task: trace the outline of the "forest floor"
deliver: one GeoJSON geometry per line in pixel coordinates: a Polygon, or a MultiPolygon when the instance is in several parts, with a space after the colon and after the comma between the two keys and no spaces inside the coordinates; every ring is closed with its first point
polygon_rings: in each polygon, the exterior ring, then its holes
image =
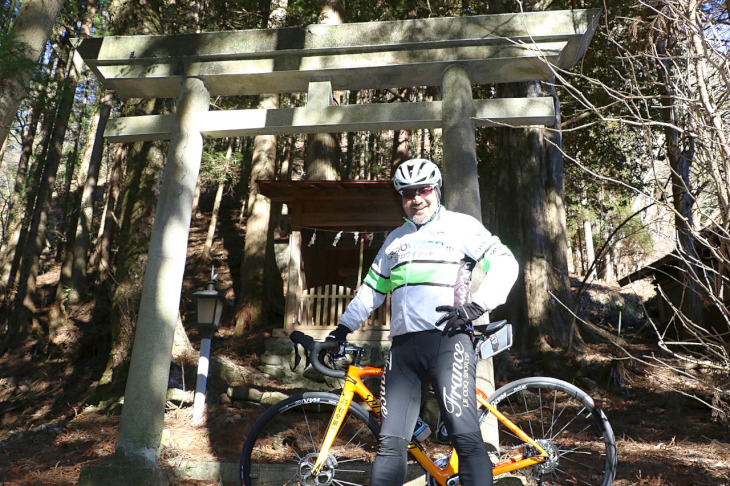
{"type": "MultiPolygon", "coordinates": [[[[712,390],[701,383],[717,382],[723,378],[704,368],[689,369],[660,349],[641,314],[641,303],[651,302],[651,285],[639,286],[637,291],[606,285],[593,284],[582,301],[581,316],[615,335],[619,316],[623,316],[624,351],[611,344],[587,344],[579,354],[547,353],[538,358],[526,359],[511,355],[499,378],[509,380],[536,374],[549,375],[576,383],[589,392],[605,411],[613,427],[617,441],[619,462],[616,485],[664,486],[671,485],[730,485],[730,430],[727,423],[714,419],[711,410],[690,394],[712,403],[712,390]],[[658,367],[659,359],[667,365],[658,367]]],[[[114,453],[120,420],[118,409],[102,412],[85,402],[104,368],[105,358],[60,352],[55,355],[40,354],[34,346],[0,357],[0,486],[73,485],[77,483],[82,466],[100,463],[114,453]]],[[[206,423],[199,426],[191,426],[192,406],[168,403],[163,436],[162,464],[178,464],[184,461],[211,461],[236,462],[248,427],[263,407],[245,402],[232,402],[225,397],[225,383],[210,383],[206,423]]],[[[212,354],[226,357],[256,374],[257,355],[251,349],[261,349],[262,335],[236,340],[231,330],[223,328],[214,338],[212,354]]],[[[81,307],[70,311],[69,322],[79,322],[90,309],[81,307]]],[[[184,481],[180,485],[214,485],[218,482],[184,481]]],[[[287,384],[271,381],[271,389],[287,391],[287,384]]],[[[195,332],[190,332],[195,345],[195,332]]]]}

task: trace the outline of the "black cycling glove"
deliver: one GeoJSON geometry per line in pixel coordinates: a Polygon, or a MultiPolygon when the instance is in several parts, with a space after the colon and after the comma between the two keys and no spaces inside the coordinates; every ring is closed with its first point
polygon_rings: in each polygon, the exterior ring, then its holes
{"type": "Polygon", "coordinates": [[[339,342],[347,342],[347,335],[352,332],[350,328],[340,323],[337,328],[329,333],[326,340],[333,340],[339,342]]]}
{"type": "Polygon", "coordinates": [[[451,336],[459,332],[466,332],[473,336],[473,328],[472,321],[477,319],[486,312],[482,307],[475,303],[467,303],[460,306],[438,306],[435,311],[444,312],[448,312],[436,322],[436,326],[446,323],[441,334],[451,336]]]}

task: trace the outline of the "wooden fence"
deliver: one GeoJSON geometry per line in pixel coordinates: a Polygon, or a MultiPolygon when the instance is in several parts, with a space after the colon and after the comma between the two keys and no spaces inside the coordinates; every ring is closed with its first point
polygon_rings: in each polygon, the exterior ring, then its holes
{"type": "MultiPolygon", "coordinates": [[[[356,291],[349,287],[333,284],[329,284],[307,289],[303,292],[299,315],[299,324],[296,328],[305,329],[320,329],[337,326],[339,317],[345,310],[350,301],[354,298],[356,291]]],[[[390,299],[388,295],[384,304],[374,311],[363,327],[369,329],[388,330],[390,326],[390,299]]]]}

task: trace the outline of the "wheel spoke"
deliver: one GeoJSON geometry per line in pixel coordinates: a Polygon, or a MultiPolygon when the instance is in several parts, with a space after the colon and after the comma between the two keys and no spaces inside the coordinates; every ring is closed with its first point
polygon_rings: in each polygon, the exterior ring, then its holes
{"type": "MultiPolygon", "coordinates": [[[[528,478],[528,484],[542,484],[546,486],[554,486],[566,484],[577,484],[595,486],[608,486],[612,484],[616,466],[615,443],[610,426],[601,412],[594,407],[593,400],[583,392],[572,385],[555,379],[540,377],[532,377],[509,384],[496,391],[490,400],[511,421],[529,435],[549,454],[545,462],[513,472],[528,478]]],[[[499,457],[505,458],[516,449],[524,446],[524,442],[502,424],[497,424],[499,440],[499,457]]]]}
{"type": "Polygon", "coordinates": [[[352,404],[334,440],[318,477],[311,476],[311,470],[317,458],[338,400],[336,395],[317,392],[290,398],[274,406],[262,416],[249,433],[241,455],[241,476],[247,486],[258,486],[292,484],[327,486],[360,486],[370,484],[371,463],[377,450],[377,426],[362,409],[352,404]]]}

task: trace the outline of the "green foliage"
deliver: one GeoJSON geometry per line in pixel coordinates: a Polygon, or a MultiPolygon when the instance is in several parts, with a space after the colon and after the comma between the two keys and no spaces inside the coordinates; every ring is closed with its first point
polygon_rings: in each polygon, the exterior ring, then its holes
{"type": "MultiPolygon", "coordinates": [[[[644,179],[648,170],[649,154],[642,154],[643,148],[638,144],[639,136],[617,123],[607,122],[590,126],[574,132],[566,132],[564,139],[564,146],[567,153],[575,155],[575,159],[581,166],[565,158],[565,198],[568,232],[569,239],[573,239],[576,233],[582,229],[582,222],[587,219],[593,226],[594,248],[600,248],[610,233],[633,212],[631,208],[638,192],[644,188],[644,179]],[[599,177],[585,173],[587,169],[599,177]]],[[[612,241],[622,240],[621,251],[627,254],[646,255],[650,239],[637,216],[612,241]]]]}
{"type": "Polygon", "coordinates": [[[188,2],[179,2],[171,3],[165,0],[149,0],[145,2],[126,2],[120,5],[114,19],[114,24],[111,30],[114,35],[146,35],[153,34],[166,35],[183,33],[198,30],[210,32],[214,31],[229,30],[258,29],[264,24],[261,2],[257,0],[220,0],[211,2],[192,19],[188,2]]]}
{"type": "MultiPolygon", "coordinates": [[[[584,0],[578,7],[603,7],[601,22],[577,73],[566,77],[572,88],[560,90],[565,158],[565,178],[566,208],[569,238],[573,239],[586,218],[594,227],[594,246],[599,249],[612,230],[633,212],[632,205],[638,193],[647,190],[647,181],[656,156],[653,143],[662,138],[662,127],[651,124],[662,119],[656,75],[657,67],[652,65],[649,57],[642,55],[651,36],[646,20],[651,11],[631,3],[608,0],[601,6],[584,0]]],[[[641,218],[637,216],[624,226],[621,233],[612,240],[615,251],[644,254],[650,241],[648,233],[641,226],[641,218]]]]}
{"type": "Polygon", "coordinates": [[[236,185],[237,179],[240,172],[237,168],[240,167],[244,155],[238,151],[231,154],[230,158],[227,158],[227,151],[222,151],[206,152],[203,153],[201,170],[199,177],[199,183],[202,187],[206,187],[219,184],[221,182],[230,182],[232,186],[236,185]]]}
{"type": "Polygon", "coordinates": [[[321,2],[318,0],[295,0],[289,2],[289,7],[287,10],[287,16],[289,25],[304,25],[317,23],[321,2]]]}
{"type": "Polygon", "coordinates": [[[29,51],[29,47],[24,43],[14,39],[10,32],[0,32],[0,59],[3,59],[0,63],[0,78],[13,79],[23,83],[23,77],[34,70],[36,66],[36,62],[28,57],[29,51]]]}
{"type": "Polygon", "coordinates": [[[0,33],[8,32],[12,23],[13,18],[17,13],[17,8],[14,3],[10,0],[0,0],[0,33]]]}
{"type": "Polygon", "coordinates": [[[653,247],[653,242],[651,236],[647,230],[641,215],[634,215],[628,206],[623,206],[616,211],[609,222],[610,228],[616,228],[625,221],[627,221],[615,234],[614,239],[616,256],[619,261],[629,261],[638,262],[641,258],[650,254],[653,247]]]}

